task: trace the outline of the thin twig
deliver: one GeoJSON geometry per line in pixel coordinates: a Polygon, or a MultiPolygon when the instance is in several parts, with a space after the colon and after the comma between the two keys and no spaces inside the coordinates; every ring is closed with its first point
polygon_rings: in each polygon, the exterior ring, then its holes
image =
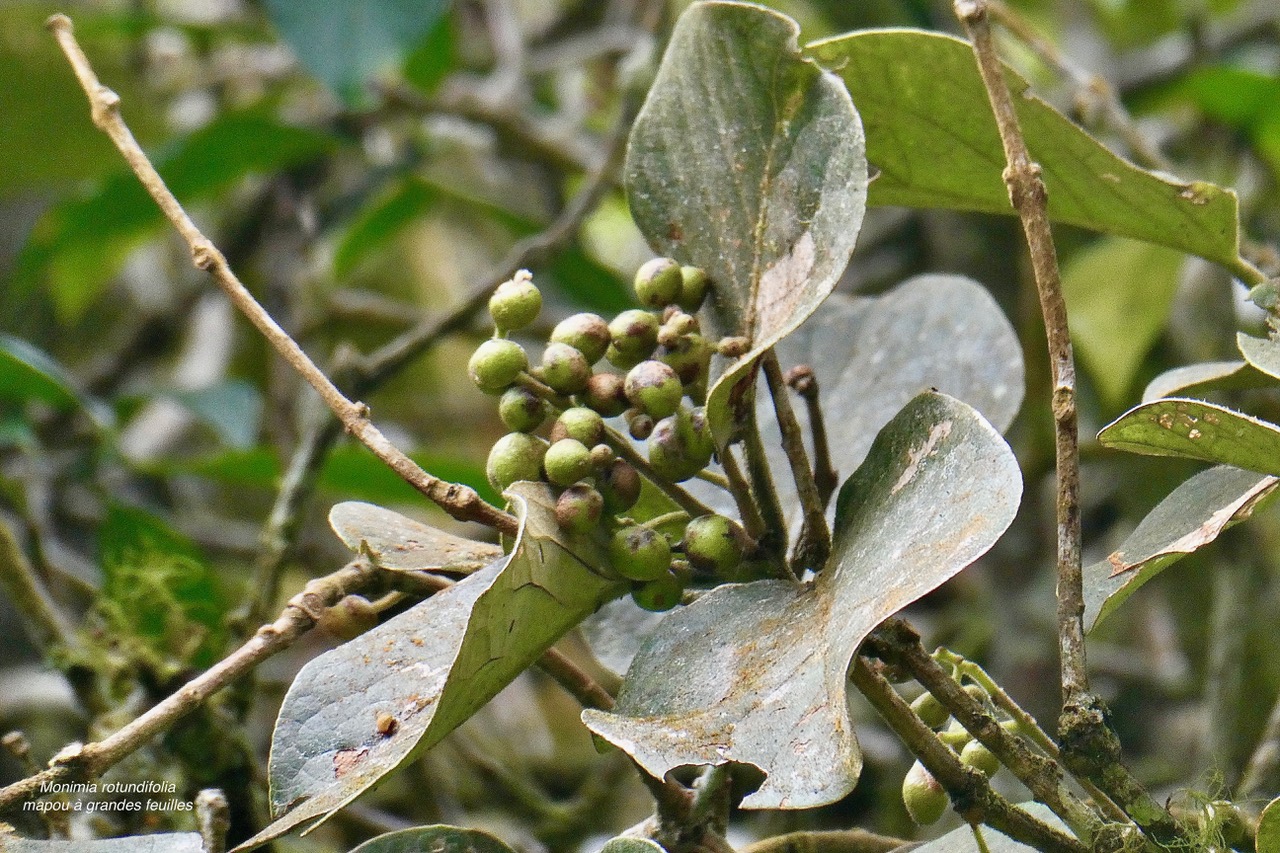
{"type": "Polygon", "coordinates": [[[759,509],[751,493],[750,486],[743,474],[732,452],[732,447],[727,447],[718,455],[725,474],[730,493],[733,498],[745,530],[754,542],[758,542],[766,528],[759,509]]]}
{"type": "Polygon", "coordinates": [[[763,529],[757,540],[778,578],[795,580],[797,577],[786,564],[786,550],[788,542],[787,523],[772,478],[766,452],[761,439],[754,400],[748,400],[743,408],[742,444],[753,497],[763,522],[763,529]]]}
{"type": "Polygon", "coordinates": [[[222,790],[211,788],[199,791],[194,802],[197,821],[203,844],[203,853],[225,853],[227,836],[230,825],[230,817],[228,800],[222,790]]]}
{"type": "Polygon", "coordinates": [[[141,715],[101,741],[85,744],[73,744],[56,755],[46,770],[0,789],[0,810],[39,795],[42,787],[55,783],[97,777],[205,703],[209,698],[268,658],[287,648],[316,624],[324,611],[350,592],[362,589],[374,582],[381,571],[360,557],[330,575],[310,581],[302,592],[293,598],[273,623],[262,627],[243,645],[141,715]]]}
{"type": "Polygon", "coordinates": [[[789,368],[785,377],[787,384],[805,401],[814,449],[813,474],[820,501],[825,509],[838,484],[838,474],[833,465],[825,423],[825,418],[821,404],[819,384],[811,366],[803,364],[789,368]]]}
{"type": "Polygon", "coordinates": [[[0,520],[0,586],[20,616],[34,645],[47,658],[55,649],[68,649],[72,642],[72,630],[25,556],[9,525],[0,520]]]}
{"type": "Polygon", "coordinates": [[[686,490],[660,476],[653,468],[649,461],[634,448],[629,439],[610,427],[606,427],[603,441],[616,451],[617,456],[629,464],[692,518],[714,513],[712,509],[698,500],[686,490]]]}
{"type": "Polygon", "coordinates": [[[227,296],[296,371],[318,392],[349,433],[356,437],[406,481],[456,519],[478,521],[513,536],[519,527],[515,517],[483,501],[473,489],[441,480],[422,469],[394,445],[370,422],[368,406],[347,399],[296,343],[258,303],[231,270],[223,254],[200,231],[157,173],[120,115],[120,96],[101,84],[74,36],[71,19],[58,13],[46,22],[65,54],[89,100],[94,124],[109,136],[149,194],[189,246],[194,266],[210,273],[227,296]]]}
{"type": "Polygon", "coordinates": [[[782,444],[791,468],[802,510],[803,519],[792,559],[792,572],[798,577],[802,577],[806,569],[818,571],[825,565],[831,546],[830,531],[826,522],[825,505],[821,498],[807,455],[799,422],[791,406],[788,384],[784,377],[775,351],[771,349],[760,358],[782,436],[782,444]]]}

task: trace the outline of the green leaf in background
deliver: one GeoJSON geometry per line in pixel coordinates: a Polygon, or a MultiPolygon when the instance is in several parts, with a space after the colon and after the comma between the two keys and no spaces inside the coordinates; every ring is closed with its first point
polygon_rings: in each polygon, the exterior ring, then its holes
{"type": "Polygon", "coordinates": [[[1085,630],[1092,630],[1143,585],[1173,563],[1215,540],[1224,529],[1249,517],[1263,500],[1275,491],[1276,478],[1226,466],[1217,466],[1194,476],[1182,484],[1156,506],[1114,552],[1105,559],[1084,568],[1085,630]]]}
{"type": "Polygon", "coordinates": [[[1208,116],[1247,134],[1260,155],[1267,161],[1276,176],[1280,176],[1280,116],[1275,109],[1280,100],[1280,76],[1264,75],[1252,70],[1221,66],[1198,69],[1188,75],[1175,86],[1175,93],[1191,100],[1208,116]]]}
{"type": "Polygon", "coordinates": [[[1280,797],[1270,801],[1263,810],[1259,819],[1256,836],[1256,853],[1280,853],[1280,797]]]}
{"type": "Polygon", "coordinates": [[[212,573],[196,545],[166,524],[163,520],[143,510],[113,502],[99,531],[99,557],[104,576],[100,609],[117,630],[140,639],[159,654],[198,666],[213,664],[221,650],[224,631],[222,599],[212,573]]]}
{"type": "Polygon", "coordinates": [[[1225,464],[1260,473],[1280,475],[1280,427],[1225,407],[1197,400],[1181,398],[1168,398],[1136,406],[1099,432],[1098,439],[1104,446],[1144,455],[1171,456],[1225,464]]]}
{"type": "Polygon", "coordinates": [[[36,400],[61,412],[78,407],[82,408],[99,427],[110,427],[114,421],[114,414],[103,402],[79,391],[76,380],[65,368],[46,353],[21,339],[6,335],[0,335],[0,400],[21,404],[36,400]]]}
{"type": "Polygon", "coordinates": [[[166,392],[162,395],[171,398],[189,410],[200,421],[212,429],[228,447],[243,450],[251,448],[256,440],[260,424],[262,409],[262,396],[252,383],[239,379],[229,379],[214,385],[196,390],[178,390],[166,392]]]}
{"type": "Polygon", "coordinates": [[[513,552],[373,630],[311,661],[300,671],[285,698],[273,736],[269,768],[272,809],[276,820],[242,847],[255,846],[305,824],[313,828],[458,726],[532,663],[561,636],[605,602],[625,592],[628,583],[598,575],[591,567],[606,564],[595,541],[562,533],[554,519],[554,498],[546,485],[522,483],[507,492],[521,512],[521,528],[513,552]],[[377,724],[384,713],[397,721],[391,726],[377,724]]]}
{"type": "Polygon", "coordinates": [[[649,839],[634,837],[618,837],[609,840],[601,849],[599,853],[664,853],[664,848],[649,839]]]}
{"type": "Polygon", "coordinates": [[[654,251],[708,270],[715,293],[702,312],[709,336],[740,335],[748,337],[752,350],[713,381],[707,401],[708,421],[720,444],[729,441],[734,417],[733,391],[759,355],[799,326],[827,297],[849,261],[865,210],[867,171],[859,116],[841,82],[801,56],[797,45],[798,27],[790,18],[759,7],[724,3],[699,3],[689,7],[676,24],[654,84],[631,132],[625,167],[625,181],[633,217],[654,251]]]}
{"type": "Polygon", "coordinates": [[[380,567],[396,570],[424,570],[472,573],[502,557],[502,550],[499,546],[454,536],[374,504],[348,501],[334,505],[329,514],[330,526],[347,547],[357,553],[368,553],[380,567]]]}
{"type": "Polygon", "coordinates": [[[916,397],[878,434],[862,466],[840,489],[831,560],[812,586],[775,580],[719,586],[668,617],[632,660],[613,712],[583,711],[583,720],[591,730],[628,753],[656,778],[681,765],[748,763],[768,774],[762,786],[741,802],[745,808],[806,808],[834,802],[852,790],[863,764],[846,701],[846,672],[858,645],[877,624],[959,572],[987,551],[1013,520],[1021,493],[1021,476],[1012,451],[990,424],[966,403],[929,391],[916,397]],[[677,666],[682,678],[670,677],[677,666]]]}
{"type": "Polygon", "coordinates": [[[204,853],[205,849],[201,836],[197,833],[158,833],[154,834],[99,840],[29,840],[6,835],[0,838],[0,848],[6,853],[204,853]]]}
{"type": "MultiPolygon", "coordinates": [[[[994,120],[969,44],[949,35],[911,30],[878,30],[860,32],[810,44],[805,51],[842,76],[866,125],[868,160],[881,172],[870,185],[870,204],[947,208],[1005,214],[1013,213],[1002,175],[1006,163],[994,120]]],[[[1027,82],[1010,69],[1006,72],[1030,154],[1041,165],[1048,192],[1050,217],[1058,221],[1180,249],[1234,269],[1239,267],[1237,201],[1234,193],[1204,182],[1183,183],[1164,179],[1130,164],[1115,155],[1043,101],[1030,95],[1027,82]]]]}
{"type": "Polygon", "coordinates": [[[1101,398],[1113,412],[1132,399],[1130,391],[1143,360],[1165,326],[1179,283],[1179,273],[1186,257],[1182,252],[1162,246],[1107,236],[1072,256],[1062,272],[1062,286],[1068,307],[1072,341],[1101,398]]]}
{"type": "Polygon", "coordinates": [[[513,849],[493,836],[479,830],[440,825],[405,829],[380,835],[355,847],[350,853],[432,853],[514,853],[513,849]]]}
{"type": "MultiPolygon", "coordinates": [[[[29,290],[45,282],[61,321],[71,323],[81,318],[120,267],[129,251],[164,225],[163,215],[132,173],[118,172],[89,194],[59,203],[41,218],[17,261],[18,286],[29,290]]],[[[207,199],[251,173],[270,172],[309,160],[335,147],[335,138],[317,131],[284,125],[258,111],[224,115],[154,156],[156,166],[172,192],[185,204],[207,199]]]]}
{"type": "Polygon", "coordinates": [[[365,107],[374,101],[368,85],[374,78],[391,70],[441,21],[449,6],[448,0],[366,0],[350,3],[333,3],[328,0],[264,0],[270,19],[305,68],[352,107],[365,107]]]}

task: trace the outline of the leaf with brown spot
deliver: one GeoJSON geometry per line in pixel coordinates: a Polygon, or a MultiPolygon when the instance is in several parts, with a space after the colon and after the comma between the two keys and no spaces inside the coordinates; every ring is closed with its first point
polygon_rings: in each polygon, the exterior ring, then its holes
{"type": "Polygon", "coordinates": [[[1135,407],[1101,430],[1097,438],[1105,446],[1145,455],[1172,456],[1230,465],[1259,473],[1280,475],[1280,427],[1223,406],[1187,398],[1166,398],[1135,407]]]}
{"type": "Polygon", "coordinates": [[[985,552],[1013,520],[1021,493],[1021,476],[1013,454],[994,428],[971,407],[943,394],[928,392],[913,399],[877,436],[862,466],[842,487],[837,504],[834,548],[829,564],[812,585],[773,580],[718,587],[669,617],[633,659],[613,713],[586,710],[582,717],[590,729],[625,751],[655,777],[682,765],[738,763],[751,764],[767,774],[763,785],[742,802],[747,808],[806,808],[833,802],[851,791],[861,769],[861,756],[845,703],[847,667],[859,643],[881,621],[950,578],[985,552]]]}

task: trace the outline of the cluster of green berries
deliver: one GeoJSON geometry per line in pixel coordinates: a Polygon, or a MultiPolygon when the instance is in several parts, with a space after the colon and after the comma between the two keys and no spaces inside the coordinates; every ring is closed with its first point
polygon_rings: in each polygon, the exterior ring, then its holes
{"type": "MultiPolygon", "coordinates": [[[[973,738],[947,711],[931,693],[925,692],[910,705],[920,719],[937,732],[940,739],[958,753],[961,763],[978,770],[989,778],[997,772],[1001,765],[997,757],[984,745],[973,738]]],[[[917,760],[904,777],[902,789],[903,802],[910,817],[917,825],[929,825],[940,819],[950,803],[948,794],[928,770],[917,760]]],[[[975,700],[993,710],[989,695],[981,685],[971,682],[964,688],[975,700]]],[[[1001,724],[1010,727],[1014,725],[1012,721],[1001,724]]]]}
{"type": "Polygon", "coordinates": [[[499,396],[498,413],[509,432],[492,446],[486,468],[491,485],[502,491],[516,481],[545,481],[557,490],[556,519],[561,529],[582,535],[601,529],[610,535],[609,554],[615,572],[633,582],[633,598],[646,609],[666,611],[677,604],[694,572],[726,574],[742,560],[742,530],[726,517],[710,515],[690,520],[675,547],[666,536],[625,516],[640,498],[642,475],[611,446],[605,418],[622,417],[632,438],[645,442],[652,476],[674,484],[693,477],[711,462],[715,448],[702,402],[713,352],[741,349],[738,338],[714,346],[703,337],[695,313],[707,295],[709,281],[705,272],[662,257],[644,264],[635,275],[635,292],[644,309],[625,310],[609,321],[593,313],[576,313],[555,325],[538,364],[531,364],[524,347],[506,336],[533,323],[542,308],[542,295],[524,270],[496,290],[488,303],[496,334],[478,347],[467,364],[470,377],[483,392],[499,396]]]}

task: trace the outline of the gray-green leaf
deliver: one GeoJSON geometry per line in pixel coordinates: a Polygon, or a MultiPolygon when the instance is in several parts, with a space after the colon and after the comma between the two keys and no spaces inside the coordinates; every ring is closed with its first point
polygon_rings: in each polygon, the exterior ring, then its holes
{"type": "Polygon", "coordinates": [[[358,553],[366,553],[383,568],[399,570],[444,570],[467,574],[477,571],[502,556],[501,547],[452,535],[376,505],[362,502],[348,501],[334,505],[329,514],[330,526],[347,547],[358,553]]]}
{"type": "Polygon", "coordinates": [[[1261,473],[1280,475],[1280,427],[1221,406],[1197,400],[1181,398],[1166,398],[1134,408],[1103,429],[1097,439],[1106,446],[1144,455],[1172,456],[1225,464],[1261,473]]]}
{"type": "Polygon", "coordinates": [[[708,397],[708,419],[719,442],[728,441],[733,417],[731,391],[748,373],[757,356],[797,327],[824,300],[849,261],[865,210],[867,172],[861,123],[843,83],[799,55],[796,22],[776,12],[742,3],[695,3],[679,18],[655,81],[630,136],[624,178],[633,217],[655,251],[708,270],[715,292],[702,314],[709,334],[747,336],[752,349],[714,381],[708,397]]]}
{"type": "Polygon", "coordinates": [[[1157,505],[1115,551],[1106,559],[1084,568],[1085,627],[1090,630],[1106,618],[1140,587],[1176,561],[1213,541],[1224,529],[1249,517],[1261,501],[1275,491],[1276,478],[1225,466],[1218,466],[1196,475],[1182,484],[1157,505]]]}
{"type": "Polygon", "coordinates": [[[426,850],[435,853],[514,853],[510,847],[490,834],[478,830],[444,825],[435,825],[405,829],[380,835],[359,845],[350,853],[421,853],[426,850]]]}
{"type": "Polygon", "coordinates": [[[1280,797],[1271,801],[1263,810],[1259,820],[1256,837],[1256,853],[1280,853],[1280,797]]]}
{"type": "Polygon", "coordinates": [[[202,853],[204,846],[200,835],[196,833],[163,833],[101,840],[32,840],[0,835],[0,849],[5,853],[202,853]]]}
{"type": "Polygon", "coordinates": [[[626,751],[656,777],[681,765],[737,762],[753,764],[768,775],[761,788],[742,801],[747,808],[806,808],[836,801],[851,789],[861,769],[861,756],[845,704],[845,675],[856,646],[880,621],[941,584],[983,554],[1013,520],[1022,488],[1016,459],[994,428],[967,404],[931,391],[915,398],[879,433],[862,466],[842,487],[837,509],[836,538],[830,563],[811,586],[772,580],[719,587],[671,615],[634,658],[612,714],[588,710],[582,716],[590,729],[626,751]]]}

